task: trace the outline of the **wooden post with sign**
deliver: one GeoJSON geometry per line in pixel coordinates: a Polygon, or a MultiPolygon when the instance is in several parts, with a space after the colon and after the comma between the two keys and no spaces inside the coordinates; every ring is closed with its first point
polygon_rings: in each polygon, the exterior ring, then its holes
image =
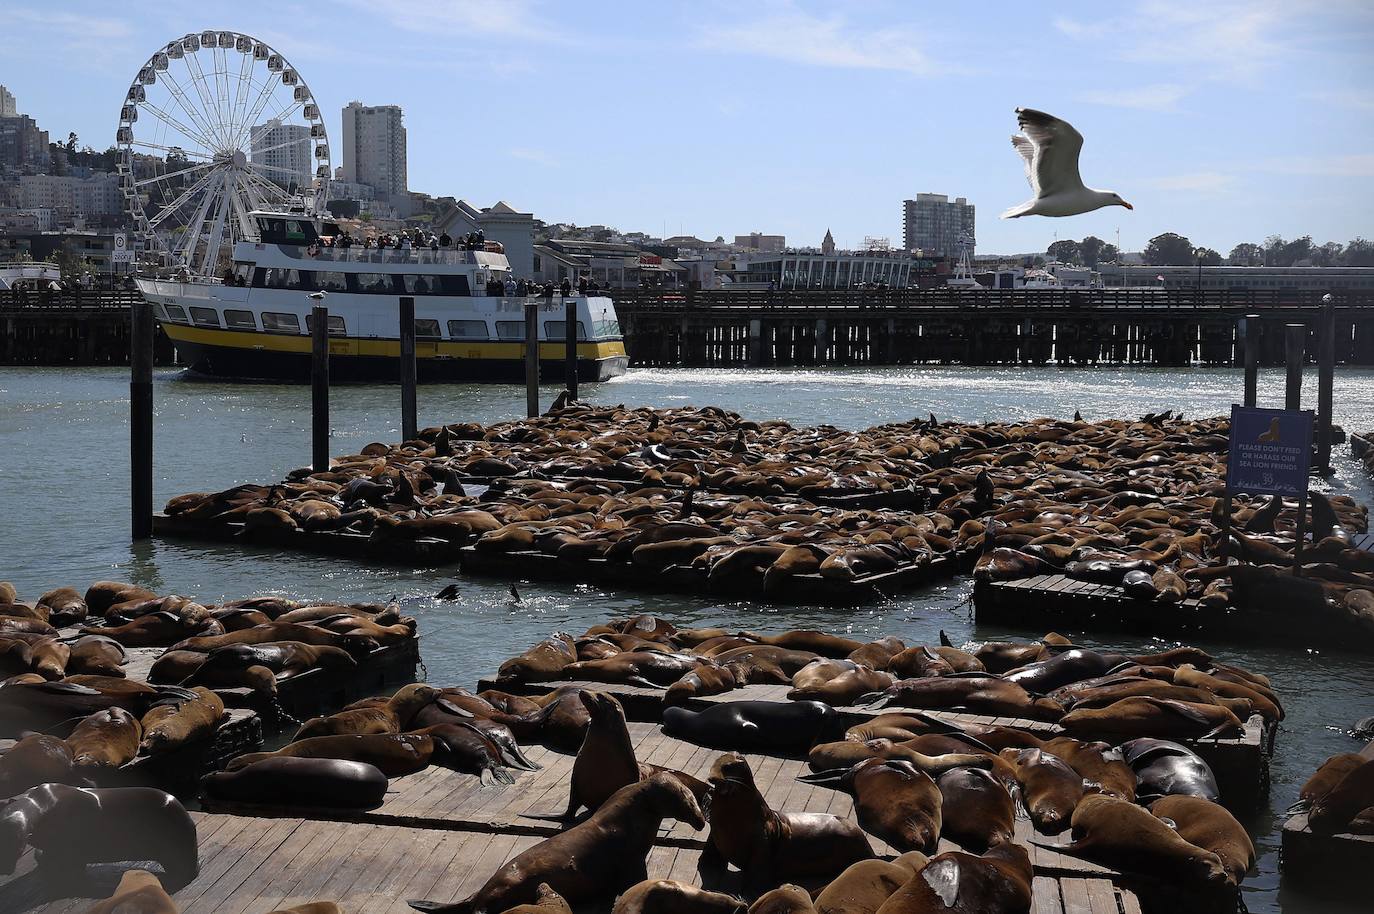
{"type": "Polygon", "coordinates": [[[1231,494],[1268,495],[1279,498],[1296,498],[1298,505],[1296,540],[1294,546],[1294,574],[1301,574],[1312,451],[1314,413],[1310,410],[1285,410],[1244,407],[1232,404],[1228,450],[1223,527],[1224,544],[1229,537],[1231,494]]]}

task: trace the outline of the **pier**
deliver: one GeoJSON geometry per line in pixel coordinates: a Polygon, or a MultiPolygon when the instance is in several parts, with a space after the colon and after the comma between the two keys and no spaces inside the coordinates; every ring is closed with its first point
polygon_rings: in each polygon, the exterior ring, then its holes
{"type": "MultiPolygon", "coordinates": [[[[130,304],[141,299],[141,293],[130,291],[97,291],[81,290],[62,292],[8,290],[0,293],[0,365],[56,366],[63,365],[90,366],[130,364],[130,304]]],[[[170,341],[158,327],[154,340],[154,360],[156,365],[169,366],[175,364],[175,353],[170,341]]]]}

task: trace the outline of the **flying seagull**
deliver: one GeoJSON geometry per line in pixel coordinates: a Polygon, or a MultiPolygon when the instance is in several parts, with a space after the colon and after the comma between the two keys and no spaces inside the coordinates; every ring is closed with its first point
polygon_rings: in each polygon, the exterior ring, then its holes
{"type": "Polygon", "coordinates": [[[1083,142],[1083,136],[1068,122],[1035,109],[1017,108],[1016,112],[1019,126],[1024,133],[1012,136],[1012,144],[1024,159],[1027,178],[1035,194],[1034,198],[1002,213],[1002,218],[1014,218],[1029,215],[1060,217],[1086,213],[1106,206],[1119,205],[1129,209],[1134,208],[1114,192],[1089,188],[1084,185],[1079,173],[1078,161],[1083,142]]]}

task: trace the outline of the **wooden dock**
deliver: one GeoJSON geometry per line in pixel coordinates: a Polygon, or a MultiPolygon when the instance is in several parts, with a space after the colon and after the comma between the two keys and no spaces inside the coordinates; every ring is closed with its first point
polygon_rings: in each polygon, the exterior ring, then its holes
{"type": "MultiPolygon", "coordinates": [[[[200,834],[201,872],[197,879],[173,895],[184,914],[255,914],[312,901],[337,901],[348,914],[413,914],[405,899],[424,898],[446,901],[469,897],[502,864],[542,840],[538,836],[472,831],[439,830],[359,823],[340,823],[297,818],[266,818],[194,813],[200,834]]],[[[1103,878],[1037,875],[1033,884],[1033,910],[1038,914],[1142,914],[1137,895],[1103,878]]],[[[647,856],[649,878],[672,879],[735,895],[743,892],[737,873],[703,866],[697,849],[656,845],[647,856]]],[[[17,877],[0,886],[0,909],[17,914],[84,914],[91,904],[89,899],[48,900],[53,890],[32,874],[30,860],[17,877]]],[[[576,914],[608,914],[613,899],[574,906],[576,914]]]]}
{"type": "MultiPolygon", "coordinates": [[[[1289,816],[1282,829],[1280,862],[1284,877],[1309,884],[1347,887],[1356,882],[1362,887],[1368,884],[1369,867],[1374,866],[1374,835],[1337,834],[1319,835],[1311,832],[1305,811],[1289,816]]],[[[1359,753],[1367,759],[1374,759],[1374,740],[1359,753]]]]}
{"type": "MultiPolygon", "coordinates": [[[[1277,728],[1265,725],[1263,718],[1255,714],[1245,724],[1245,734],[1236,737],[1187,740],[1177,740],[1198,754],[1212,768],[1221,791],[1223,805],[1238,813],[1251,811],[1261,805],[1269,790],[1269,761],[1273,751],[1277,728]]],[[[530,683],[499,683],[492,679],[483,679],[478,684],[479,690],[491,688],[518,694],[541,695],[561,686],[574,686],[601,691],[616,696],[632,720],[657,722],[662,720],[664,690],[630,685],[577,681],[530,683]]],[[[922,711],[934,717],[956,725],[1016,727],[1046,740],[1063,733],[1059,725],[1043,721],[946,711],[922,711]]],[[[745,700],[786,701],[787,685],[750,685],[722,694],[691,699],[683,706],[696,710],[715,703],[745,700]]],[[[856,707],[836,707],[836,711],[846,727],[862,723],[882,713],[900,713],[904,708],[893,706],[874,710],[856,707]]],[[[1104,737],[1109,743],[1121,742],[1118,737],[1104,737]]]]}

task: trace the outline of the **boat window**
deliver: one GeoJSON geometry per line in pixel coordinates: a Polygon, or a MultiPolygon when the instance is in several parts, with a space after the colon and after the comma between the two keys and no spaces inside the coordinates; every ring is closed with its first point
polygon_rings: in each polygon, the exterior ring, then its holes
{"type": "Polygon", "coordinates": [[[250,263],[240,263],[235,265],[233,272],[235,280],[235,284],[241,286],[246,286],[251,283],[254,273],[254,265],[250,263]]]}
{"type": "Polygon", "coordinates": [[[261,241],[265,243],[298,245],[311,243],[318,237],[313,224],[309,221],[295,218],[275,217],[259,217],[259,222],[261,241]]]}
{"type": "Polygon", "coordinates": [[[190,312],[193,323],[199,326],[205,326],[217,328],[221,326],[218,314],[216,310],[212,308],[199,307],[191,306],[190,312]]]}
{"type": "Polygon", "coordinates": [[[415,333],[417,338],[432,339],[438,339],[442,337],[438,320],[426,319],[415,319],[415,333]]]}
{"type": "Polygon", "coordinates": [[[287,268],[267,268],[263,280],[263,287],[272,289],[301,290],[305,288],[302,280],[301,271],[287,268]]]}
{"type": "Polygon", "coordinates": [[[484,340],[489,338],[489,330],[485,320],[451,320],[447,322],[450,337],[456,339],[480,339],[484,340]]]}
{"type": "Polygon", "coordinates": [[[315,290],[322,290],[328,292],[342,292],[347,290],[346,273],[338,271],[314,271],[314,281],[312,285],[315,290]]]}
{"type": "Polygon", "coordinates": [[[358,272],[347,274],[353,284],[352,290],[357,292],[370,293],[392,294],[393,290],[390,280],[390,275],[385,273],[358,272]]]}
{"type": "Polygon", "coordinates": [[[299,333],[300,327],[298,316],[294,314],[286,313],[263,312],[262,317],[263,330],[273,331],[299,333]]]}
{"type": "Polygon", "coordinates": [[[185,311],[181,306],[173,304],[166,304],[167,320],[182,323],[188,323],[188,319],[185,311]]]}
{"type": "Polygon", "coordinates": [[[399,288],[405,290],[398,294],[415,295],[443,294],[438,281],[439,277],[434,275],[398,274],[394,278],[399,288]]]}
{"type": "Polygon", "coordinates": [[[468,276],[460,274],[443,274],[438,277],[441,294],[465,296],[470,295],[468,276]]]}
{"type": "Polygon", "coordinates": [[[166,320],[167,316],[163,306],[159,303],[154,303],[153,308],[155,317],[159,320],[166,320]]]}
{"type": "Polygon", "coordinates": [[[497,321],[496,324],[498,338],[510,340],[524,340],[525,336],[525,321],[497,321]]]}
{"type": "MultiPolygon", "coordinates": [[[[558,340],[564,340],[566,332],[566,321],[546,321],[544,325],[545,335],[546,339],[551,341],[558,340]]],[[[585,325],[580,319],[577,323],[577,339],[582,340],[587,339],[585,325]]]]}
{"type": "Polygon", "coordinates": [[[620,336],[621,331],[617,320],[600,320],[594,322],[593,327],[596,338],[615,337],[620,336]]]}
{"type": "Polygon", "coordinates": [[[227,327],[232,328],[257,330],[255,317],[253,312],[246,310],[225,309],[224,314],[224,320],[227,327]]]}
{"type": "MultiPolygon", "coordinates": [[[[327,334],[333,336],[342,336],[346,335],[346,327],[344,317],[337,315],[327,315],[327,334]]],[[[308,333],[313,333],[313,315],[307,314],[305,319],[306,323],[306,329],[308,333]]]]}

